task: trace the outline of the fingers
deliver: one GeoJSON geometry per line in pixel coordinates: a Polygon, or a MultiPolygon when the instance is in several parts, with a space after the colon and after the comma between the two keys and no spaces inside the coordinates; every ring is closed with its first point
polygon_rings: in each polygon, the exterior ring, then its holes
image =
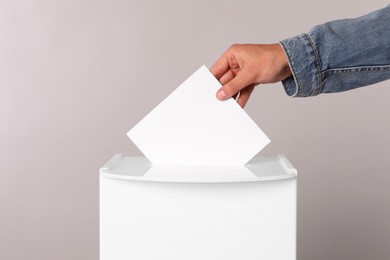
{"type": "Polygon", "coordinates": [[[237,73],[236,77],[221,87],[218,91],[216,95],[216,97],[220,100],[225,100],[231,97],[239,92],[246,87],[254,83],[252,79],[252,76],[248,73],[242,72],[238,74],[237,73]]]}
{"type": "Polygon", "coordinates": [[[223,55],[222,55],[210,69],[211,73],[218,79],[224,75],[229,69],[229,64],[227,56],[225,54],[223,55]]]}
{"type": "Polygon", "coordinates": [[[244,108],[252,93],[255,87],[254,83],[253,85],[247,87],[242,90],[241,91],[238,99],[237,102],[242,108],[244,108]]]}
{"type": "Polygon", "coordinates": [[[235,73],[231,70],[229,70],[219,78],[219,82],[223,85],[227,83],[232,80],[235,77],[235,73]]]}

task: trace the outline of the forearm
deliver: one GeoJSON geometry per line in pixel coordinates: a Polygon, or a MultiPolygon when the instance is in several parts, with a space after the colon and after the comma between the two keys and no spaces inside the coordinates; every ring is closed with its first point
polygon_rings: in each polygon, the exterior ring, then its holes
{"type": "Polygon", "coordinates": [[[295,96],[312,96],[324,93],[340,92],[376,83],[390,78],[390,5],[385,8],[355,19],[347,19],[330,22],[315,27],[308,33],[284,40],[280,42],[288,60],[293,76],[282,81],[288,95],[295,96]]]}

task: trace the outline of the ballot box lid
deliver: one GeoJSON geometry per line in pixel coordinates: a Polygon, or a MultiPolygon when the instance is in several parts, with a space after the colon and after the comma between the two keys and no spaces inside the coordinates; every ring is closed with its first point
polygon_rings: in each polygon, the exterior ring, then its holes
{"type": "Polygon", "coordinates": [[[121,154],[115,154],[100,170],[100,177],[122,179],[144,181],[178,182],[214,183],[269,181],[297,178],[297,170],[291,164],[284,155],[280,155],[273,157],[256,157],[243,166],[195,166],[153,165],[144,157],[128,157],[121,154]]]}

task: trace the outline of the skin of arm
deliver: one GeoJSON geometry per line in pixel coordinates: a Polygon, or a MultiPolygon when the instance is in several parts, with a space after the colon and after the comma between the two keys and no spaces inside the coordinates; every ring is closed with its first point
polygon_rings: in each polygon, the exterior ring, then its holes
{"type": "Polygon", "coordinates": [[[235,44],[228,48],[210,69],[213,75],[218,79],[222,86],[218,91],[216,97],[220,100],[225,100],[231,97],[236,98],[238,103],[241,107],[245,106],[256,85],[260,84],[273,83],[286,79],[292,75],[289,65],[284,52],[279,43],[273,44],[235,44]]]}

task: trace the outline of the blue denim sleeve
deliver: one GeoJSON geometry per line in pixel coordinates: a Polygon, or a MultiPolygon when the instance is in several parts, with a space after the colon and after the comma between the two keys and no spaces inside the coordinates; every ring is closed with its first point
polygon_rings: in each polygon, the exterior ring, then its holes
{"type": "Polygon", "coordinates": [[[280,41],[290,66],[293,76],[281,81],[288,95],[300,97],[313,96],[323,93],[331,93],[344,91],[376,83],[390,78],[390,5],[384,8],[358,18],[333,21],[316,26],[307,33],[299,35],[295,37],[280,41]]]}

